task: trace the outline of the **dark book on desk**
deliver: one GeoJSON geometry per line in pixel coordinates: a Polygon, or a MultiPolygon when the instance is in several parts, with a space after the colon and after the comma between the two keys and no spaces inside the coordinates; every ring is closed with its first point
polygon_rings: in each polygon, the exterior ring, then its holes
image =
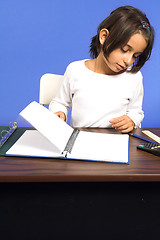
{"type": "Polygon", "coordinates": [[[10,121],[9,126],[0,126],[0,148],[2,148],[2,147],[14,132],[17,128],[17,123],[15,122],[11,122],[10,121]]]}
{"type": "Polygon", "coordinates": [[[74,129],[43,106],[35,102],[32,102],[19,114],[30,123],[36,130],[27,130],[15,143],[6,153],[6,156],[40,157],[72,159],[98,161],[108,162],[129,163],[129,138],[128,134],[112,134],[98,133],[87,131],[81,131],[77,129],[74,129]]]}

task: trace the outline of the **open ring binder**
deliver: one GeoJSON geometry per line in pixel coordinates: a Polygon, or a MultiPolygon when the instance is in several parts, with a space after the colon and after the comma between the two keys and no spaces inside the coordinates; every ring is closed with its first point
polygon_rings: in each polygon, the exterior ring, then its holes
{"type": "Polygon", "coordinates": [[[2,130],[0,134],[0,149],[3,145],[8,139],[16,129],[17,127],[17,123],[15,122],[10,122],[9,125],[9,130],[8,131],[6,130],[2,130]]]}
{"type": "Polygon", "coordinates": [[[78,129],[74,129],[54,114],[50,112],[47,108],[34,101],[27,106],[19,115],[29,122],[33,126],[30,130],[25,128],[17,128],[16,132],[12,135],[6,144],[0,150],[0,155],[4,156],[35,157],[63,159],[91,161],[108,162],[129,163],[129,134],[110,134],[100,133],[85,131],[78,129]],[[114,150],[116,145],[116,151],[114,150]]]}

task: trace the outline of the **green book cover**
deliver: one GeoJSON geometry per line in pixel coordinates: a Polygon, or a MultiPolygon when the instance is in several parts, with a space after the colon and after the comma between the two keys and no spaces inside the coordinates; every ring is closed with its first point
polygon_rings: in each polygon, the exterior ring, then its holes
{"type": "MultiPolygon", "coordinates": [[[[22,135],[25,131],[30,129],[31,130],[35,128],[18,127],[20,128],[18,128],[12,133],[4,144],[0,149],[0,156],[5,156],[6,152],[10,149],[10,147],[14,145],[14,144],[22,135]]],[[[3,130],[7,130],[8,132],[9,128],[8,126],[0,126],[0,134],[3,130]]],[[[0,141],[2,138],[1,133],[0,135],[0,141]]]]}

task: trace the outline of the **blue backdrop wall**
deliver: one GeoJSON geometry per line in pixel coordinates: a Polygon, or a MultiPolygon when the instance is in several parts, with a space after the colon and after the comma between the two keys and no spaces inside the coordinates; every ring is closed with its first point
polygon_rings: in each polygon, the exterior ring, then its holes
{"type": "Polygon", "coordinates": [[[39,81],[41,76],[45,73],[52,73],[63,74],[68,64],[73,61],[82,59],[89,58],[89,47],[92,36],[96,34],[97,27],[102,20],[107,17],[112,10],[123,5],[131,5],[140,9],[146,13],[155,29],[156,37],[153,52],[151,58],[142,69],[144,80],[144,97],[143,108],[145,115],[142,127],[160,127],[160,112],[159,108],[160,100],[159,60],[160,54],[160,16],[159,12],[160,2],[157,0],[136,0],[130,1],[124,0],[120,1],[116,0],[109,1],[105,0],[81,0],[77,1],[73,0],[13,0],[0,0],[0,85],[0,125],[6,125],[11,121],[16,121],[19,112],[33,100],[38,101],[39,93],[39,81]]]}

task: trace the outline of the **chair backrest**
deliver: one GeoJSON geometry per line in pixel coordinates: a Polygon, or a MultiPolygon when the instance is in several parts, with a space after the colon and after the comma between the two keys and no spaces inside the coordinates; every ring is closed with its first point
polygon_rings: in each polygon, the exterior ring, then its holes
{"type": "Polygon", "coordinates": [[[52,74],[48,73],[46,74],[45,74],[41,77],[40,82],[39,99],[39,103],[43,105],[49,105],[49,104],[51,101],[56,95],[59,89],[64,76],[62,75],[52,74]]]}

